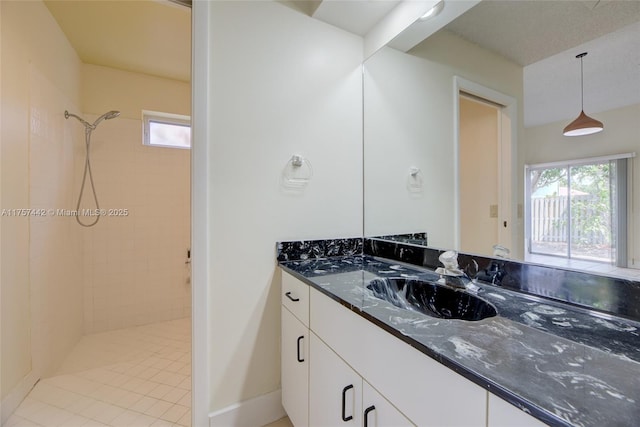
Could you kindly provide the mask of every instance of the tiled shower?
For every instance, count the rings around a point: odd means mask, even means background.
[[[101,207],[114,215],[103,217],[95,227],[82,229],[83,259],[84,333],[92,333],[191,316],[190,267],[188,256],[190,236],[190,150],[143,146],[141,142],[141,120],[117,118],[102,123],[93,134],[92,166]]]
[[[191,289],[188,253],[190,246],[190,150],[142,146],[142,111],[146,109],[189,115],[190,83],[82,63],[43,2],[1,2],[2,33],[2,208],[9,212],[2,219],[2,426],[143,425],[189,425],[191,400]],[[83,127],[77,120],[65,120],[65,109],[91,122],[107,110],[122,110],[120,117],[101,122],[91,136],[91,165],[101,209],[120,212],[118,216],[103,216],[95,227],[82,228],[67,211],[75,210],[84,166],[85,140]],[[30,209],[43,214],[11,215],[21,209]]]
[[[30,195],[32,208],[46,210],[47,215],[30,217],[30,259],[33,336],[33,364],[44,375],[4,426],[109,425],[113,426],[190,425],[191,354],[190,337],[191,294],[189,253],[190,227],[190,150],[142,146],[141,141],[141,119],[119,118],[103,123],[93,132],[91,143],[91,162],[100,207],[113,214],[102,217],[94,227],[83,228],[64,211],[75,208],[84,159],[84,138],[78,122],[64,120],[61,108],[71,108],[68,99],[36,69],[32,68],[30,74]],[[91,123],[97,116],[88,114],[84,117]]]

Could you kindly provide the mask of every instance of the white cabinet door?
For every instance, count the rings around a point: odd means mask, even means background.
[[[537,419],[496,396],[492,394],[489,394],[488,415],[488,427],[542,427],[547,425]]]
[[[282,397],[282,404],[294,426],[299,427],[308,427],[309,389],[309,331],[286,307],[282,306],[281,369]]]
[[[362,378],[353,370],[335,353],[313,333],[311,333],[310,346],[310,352],[309,425],[315,427],[342,427],[361,426],[362,420]]]
[[[397,427],[414,426],[404,415],[380,394],[369,384],[363,380],[363,427]]]

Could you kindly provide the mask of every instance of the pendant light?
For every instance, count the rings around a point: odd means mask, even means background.
[[[588,116],[584,112],[583,67],[583,57],[587,55],[587,51],[576,56],[576,58],[580,58],[581,68],[581,112],[577,118],[564,128],[563,133],[564,136],[579,136],[593,134],[603,130],[603,123]]]

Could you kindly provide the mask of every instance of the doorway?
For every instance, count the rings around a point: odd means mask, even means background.
[[[499,242],[499,229],[498,212],[501,207],[499,184],[500,111],[502,107],[477,97],[461,92],[459,96],[459,136],[460,192],[462,196],[460,200],[460,249],[465,252],[488,255],[492,253],[492,247]]]
[[[517,206],[512,192],[518,187],[514,173],[515,167],[514,147],[516,139],[515,118],[517,114],[516,99],[478,84],[455,76],[454,81],[454,120],[456,200],[455,211],[456,236],[457,250],[487,256],[493,256],[495,251],[494,246],[498,245],[506,249],[499,251],[501,256],[513,256],[513,249],[519,247],[519,231]]]

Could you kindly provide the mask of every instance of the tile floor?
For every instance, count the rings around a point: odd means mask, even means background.
[[[283,418],[263,427],[293,427],[293,425],[288,417]]]
[[[54,376],[40,380],[3,427],[58,427],[95,426],[132,427],[190,426],[191,412],[191,331],[190,318],[182,319],[84,336],[72,351]]]

